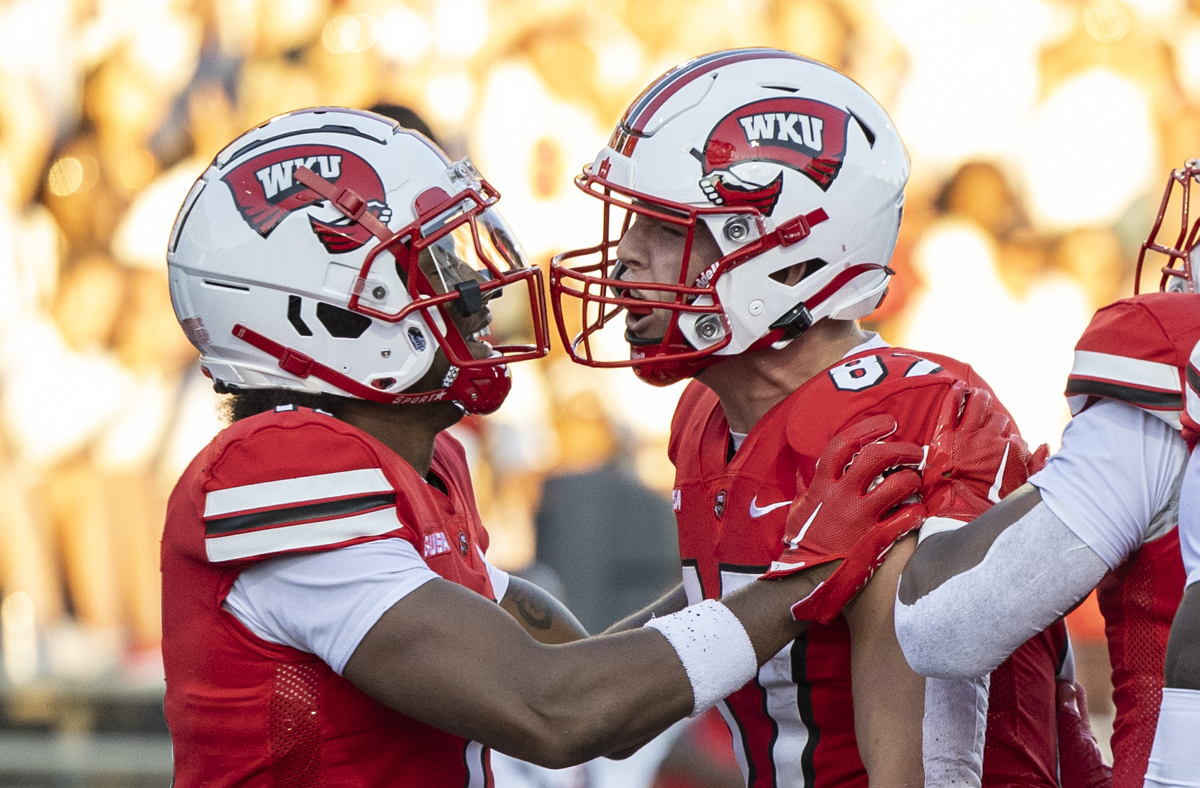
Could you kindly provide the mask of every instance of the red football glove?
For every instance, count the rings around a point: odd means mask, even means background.
[[[1071,681],[1061,679],[1057,685],[1057,720],[1060,780],[1063,788],[1110,788],[1112,781],[1112,767],[1104,763],[1098,743],[1090,727],[1085,695],[1083,687]]]
[[[1049,450],[1045,443],[1031,454],[1026,443],[1015,431],[1010,417],[994,403],[991,393],[985,389],[971,388],[960,380],[952,386],[943,401],[923,474],[925,488],[924,503],[929,514],[968,521],[1024,483],[1028,476],[1040,469],[1045,463]]]
[[[880,442],[897,429],[894,417],[883,414],[866,418],[832,438],[818,461],[812,483],[789,509],[784,539],[786,550],[763,578],[774,579],[839,559],[843,563],[807,597],[791,607],[794,619],[827,623],[838,615],[845,604],[865,585],[897,540],[922,524],[925,509],[918,502],[895,511],[897,506],[920,489],[921,477],[913,469],[922,461],[923,449],[913,444]]]

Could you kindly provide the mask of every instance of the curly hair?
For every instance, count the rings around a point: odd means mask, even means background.
[[[325,393],[312,393],[283,388],[254,388],[250,389],[232,388],[219,383],[213,387],[218,393],[229,395],[221,404],[220,413],[222,420],[228,424],[286,405],[292,405],[324,411],[340,419],[349,398]]]

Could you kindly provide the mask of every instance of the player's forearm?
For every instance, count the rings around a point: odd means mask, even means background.
[[[680,584],[652,603],[644,608],[611,625],[603,634],[613,634],[642,627],[652,618],[668,615],[677,612],[687,606],[687,598],[685,588]]]
[[[542,588],[519,577],[510,576],[508,587],[499,605],[538,642],[546,644],[562,644],[585,638],[588,634],[582,625],[566,606]]]
[[[665,657],[663,647],[675,648],[645,628],[564,646],[559,652],[572,652],[573,663],[563,662],[545,666],[549,678],[548,690],[538,703],[541,713],[555,720],[549,727],[558,732],[557,743],[568,751],[567,761],[585,760],[637,747],[679,719],[697,710],[696,686],[676,654]],[[755,664],[761,665],[806,630],[808,623],[793,621],[790,610],[795,601],[807,595],[833,568],[822,567],[779,581],[752,584],[721,600],[742,625],[754,651]],[[732,643],[715,649],[719,653],[733,650]]]
[[[810,593],[817,581],[802,574],[774,582],[752,584],[728,598],[728,609],[711,601],[706,609],[717,616],[702,617],[694,630],[708,648],[701,671],[685,668],[681,647],[666,634],[646,628],[554,646],[537,643],[511,618],[466,589],[444,581],[430,581],[391,608],[365,636],[344,669],[345,677],[387,706],[450,733],[469,738],[516,757],[553,768],[561,768],[637,744],[696,710],[699,696],[703,709],[753,676],[754,669],[802,632],[806,624],[791,620],[790,605]],[[670,619],[688,636],[699,605]]]
[[[923,587],[907,581],[916,566],[938,557],[935,540],[959,539],[959,532],[934,535],[921,544],[905,568],[899,587],[895,612],[895,631],[910,665],[921,674],[948,679],[966,679],[988,674],[1021,644],[1066,613],[1098,583],[1109,569],[1102,559],[1074,535],[1043,503],[1030,509],[991,540],[967,568],[937,583]],[[991,514],[1007,507],[1008,498],[961,530],[991,528]]]
[[[595,638],[550,650],[550,658],[533,671],[540,677],[537,694],[521,693],[539,727],[525,738],[536,741],[551,737],[536,746],[536,751],[511,752],[498,744],[496,748],[527,760],[559,767],[634,747],[666,729],[671,724],[696,710],[696,687],[673,647],[663,636],[645,629]],[[751,584],[723,600],[723,604],[736,616],[753,646],[755,663],[759,666],[807,629],[807,622],[792,621],[790,610],[796,600],[807,595],[828,572],[816,571],[774,582]],[[733,651],[733,644],[715,648],[717,654]]]

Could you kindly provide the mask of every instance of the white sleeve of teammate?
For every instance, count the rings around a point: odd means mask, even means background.
[[[1180,495],[1179,512],[1179,536],[1184,567],[1187,574],[1185,587],[1200,581],[1200,445],[1188,462]]]
[[[925,788],[978,788],[982,783],[982,772],[989,697],[990,674],[974,679],[945,680],[931,677],[926,680],[925,707],[922,729],[922,752],[925,775]]]
[[[979,564],[948,580],[909,606],[897,600],[895,618],[898,639],[912,667],[924,675],[950,679],[980,676],[990,672],[1024,641],[1046,627],[1087,594],[1111,567],[1117,565],[1142,542],[1149,524],[1171,510],[1173,495],[1186,454],[1182,440],[1176,432],[1160,420],[1133,407],[1105,401],[1076,416],[1064,432],[1062,448],[1031,481],[1041,490],[1043,501],[1002,532]]]
[[[1029,479],[1052,512],[1113,569],[1144,542],[1150,524],[1170,509],[1180,473],[1186,462],[1186,445],[1177,431],[1160,419],[1132,405],[1105,399],[1074,417],[1064,431],[1061,450],[1051,457],[1043,470]]]
[[[897,638],[912,669],[925,676],[947,679],[964,679],[987,675],[1028,639],[1055,621],[1091,590],[1109,570],[1105,563],[1064,525],[1043,503],[1039,503],[997,537],[980,563],[952,577],[908,606],[897,597],[894,617]]]
[[[401,539],[383,539],[328,551],[282,556],[266,560],[244,570],[238,577],[223,605],[257,636],[269,642],[289,646],[318,656],[339,674],[363,637],[387,610],[418,587],[440,576],[432,571],[409,542]]]

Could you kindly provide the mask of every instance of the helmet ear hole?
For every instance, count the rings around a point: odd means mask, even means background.
[[[769,274],[770,279],[785,285],[791,286],[809,277],[826,266],[827,262],[820,258],[811,258],[811,259],[785,267]]]
[[[318,301],[316,309],[317,318],[327,330],[331,336],[338,338],[358,338],[370,327],[372,318]]]

